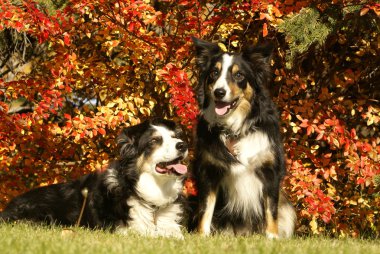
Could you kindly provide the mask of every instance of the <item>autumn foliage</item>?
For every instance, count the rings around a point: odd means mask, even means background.
[[[191,129],[195,123],[198,112],[193,90],[197,79],[191,36],[219,42],[223,49],[233,50],[262,41],[270,41],[276,45],[273,60],[273,84],[269,88],[282,116],[282,129],[287,156],[288,174],[284,187],[298,212],[298,233],[324,233],[335,236],[377,236],[380,232],[380,156],[380,76],[380,44],[379,25],[380,5],[374,1],[291,1],[231,1],[75,0],[71,0],[54,11],[47,11],[43,4],[30,1],[0,0],[0,31],[21,33],[30,43],[23,49],[43,45],[43,54],[28,59],[34,66],[26,73],[20,68],[5,72],[7,59],[1,58],[0,75],[0,199],[2,207],[14,196],[31,188],[63,181],[96,170],[103,170],[115,153],[114,139],[121,126],[135,124],[151,116],[172,118],[182,123],[187,130],[191,141]],[[22,98],[32,105],[28,112],[11,112],[12,102]]]

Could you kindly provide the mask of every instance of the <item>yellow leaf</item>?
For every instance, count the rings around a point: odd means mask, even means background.
[[[107,97],[107,91],[106,90],[102,90],[101,92],[100,90],[99,96],[101,101],[104,101]]]
[[[221,51],[227,52],[227,50],[226,46],[222,43],[218,43],[219,48],[223,50]]]
[[[357,205],[357,201],[353,200],[349,200],[349,204],[352,205]]]
[[[309,224],[313,233],[316,234],[320,233],[318,231],[318,224],[315,218],[315,216],[310,222]]]
[[[294,126],[296,127],[292,127],[292,131],[295,133],[296,133],[302,128],[298,127]]]
[[[108,108],[112,108],[117,104],[114,102],[109,102],[107,105]]]
[[[140,109],[140,113],[142,113],[144,115],[148,115],[149,117],[150,113],[150,110],[146,107],[141,107]]]

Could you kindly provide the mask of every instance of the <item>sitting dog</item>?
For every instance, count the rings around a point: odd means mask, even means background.
[[[187,167],[180,162],[188,155],[188,144],[181,139],[182,131],[174,122],[156,118],[134,126],[123,129],[117,140],[120,151],[119,159],[115,160],[104,172],[88,174],[74,181],[37,188],[23,194],[13,199],[0,215],[0,219],[5,221],[26,220],[37,222],[54,223],[66,226],[79,225],[91,228],[109,229],[121,233],[126,233],[130,230],[149,236],[168,236],[183,238],[180,224],[183,215],[182,190],[184,176],[187,172]]]
[[[196,149],[193,174],[199,193],[194,202],[193,210],[194,216],[189,223],[190,230],[197,230],[202,234],[207,235],[214,231],[231,231],[236,234],[265,233],[268,238],[289,237],[294,233],[295,215],[294,209],[281,192],[280,185],[285,173],[285,167],[283,147],[279,127],[279,117],[273,102],[269,97],[266,88],[271,76],[270,68],[271,46],[250,47],[238,53],[223,52],[217,44],[194,38],[196,51],[197,63],[200,70],[197,94],[201,114],[198,123],[196,133]]]

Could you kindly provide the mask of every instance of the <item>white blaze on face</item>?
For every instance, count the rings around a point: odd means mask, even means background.
[[[162,144],[156,149],[152,155],[152,157],[153,161],[157,163],[162,162],[168,162],[174,160],[179,157],[179,152],[176,147],[177,143],[181,142],[183,141],[179,139],[174,137],[175,135],[174,131],[169,130],[166,128],[161,126],[157,126],[153,125],[153,128],[160,134],[158,135],[162,137]]]
[[[212,94],[214,94],[214,91],[217,89],[224,89],[226,92],[226,94],[222,101],[229,102],[233,100],[230,88],[229,88],[227,79],[228,71],[230,68],[233,62],[233,56],[228,54],[223,54],[222,59],[222,66],[221,73],[219,77],[215,83],[213,87]]]

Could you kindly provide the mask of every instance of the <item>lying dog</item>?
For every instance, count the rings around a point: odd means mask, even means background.
[[[240,53],[223,52],[216,44],[194,38],[196,50],[197,62],[200,69],[199,82],[197,93],[201,113],[196,132],[196,152],[193,172],[199,193],[193,209],[195,214],[189,225],[191,230],[196,230],[207,236],[212,230],[219,231],[232,231],[236,234],[264,233],[270,238],[289,237],[294,233],[295,215],[294,209],[280,191],[280,184],[285,174],[285,167],[283,147],[279,127],[279,118],[275,107],[268,95],[265,87],[270,79],[270,58],[273,49],[269,46],[250,47]]]
[[[120,158],[112,163],[107,170],[101,173],[92,173],[84,176],[77,180],[65,183],[56,184],[35,189],[13,199],[0,215],[4,221],[27,220],[38,222],[54,223],[67,226],[75,225],[81,216],[80,225],[92,228],[110,229],[122,233],[126,233],[130,230],[149,236],[171,236],[179,238],[183,238],[180,224],[183,214],[181,198],[183,178],[188,169],[180,162],[188,155],[188,144],[181,139],[182,131],[173,121],[160,119],[155,119],[124,129],[117,140],[120,151]],[[82,206],[84,208],[82,217],[80,214]]]

